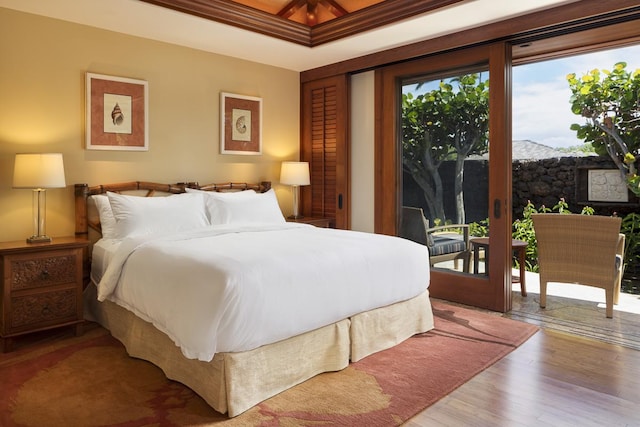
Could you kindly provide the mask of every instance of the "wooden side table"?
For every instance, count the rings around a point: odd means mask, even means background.
[[[331,228],[331,219],[323,217],[312,217],[292,218],[288,217],[286,222],[291,222],[309,224],[322,228]]]
[[[48,243],[39,243],[31,244],[24,241],[8,242],[0,242],[0,346],[2,351],[11,351],[13,338],[28,333],[65,326],[74,326],[76,335],[82,335],[83,319],[82,294],[83,290],[83,252],[90,242],[73,237],[59,237]]]
[[[519,276],[512,277],[513,283],[520,283],[521,291],[521,296],[527,296],[525,277],[525,266],[527,242],[515,239],[512,239],[512,251],[518,257],[519,271]],[[474,238],[470,239],[471,248],[473,252],[474,268],[474,273],[478,274],[479,256],[480,249],[483,249],[485,254],[485,267],[488,263],[489,257],[489,238],[482,237],[480,238]]]

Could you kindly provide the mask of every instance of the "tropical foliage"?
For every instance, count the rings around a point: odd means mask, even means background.
[[[618,61],[611,70],[594,69],[578,78],[574,72],[566,76],[572,95],[570,99],[572,113],[586,118],[586,124],[572,124],[570,128],[576,132],[578,138],[591,144],[598,155],[608,155],[624,175],[628,186],[636,195],[640,196],[640,177],[637,171],[636,164],[640,150],[640,69],[631,72],[626,69],[627,63]]]
[[[625,255],[624,260],[627,272],[630,275],[636,276],[640,275],[640,214],[636,213],[629,213],[622,219],[621,232],[625,234]]]
[[[455,161],[455,177],[454,192],[456,203],[456,223],[465,223],[463,188],[464,174],[464,160],[470,155],[487,153],[488,147],[489,94],[488,81],[483,81],[480,74],[469,74],[454,78],[447,82],[441,81],[438,88],[417,96],[411,93],[402,94],[402,127],[403,169],[410,174],[423,191],[429,217],[447,220],[444,209],[444,191],[439,169],[443,161]]]

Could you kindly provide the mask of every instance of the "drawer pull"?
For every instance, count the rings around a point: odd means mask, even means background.
[[[48,279],[50,276],[50,272],[49,274],[48,270],[43,270],[41,274],[42,279]]]
[[[42,315],[46,315],[50,314],[51,310],[49,308],[48,304],[46,305],[44,305],[41,311],[41,313]]]

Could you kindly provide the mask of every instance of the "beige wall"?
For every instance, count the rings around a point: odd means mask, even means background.
[[[374,232],[375,227],[374,218],[374,202],[375,198],[374,177],[374,156],[375,152],[374,127],[375,120],[374,85],[374,71],[365,72],[351,76],[351,174],[351,229],[359,231]]]
[[[47,199],[47,235],[56,236],[73,234],[73,183],[96,184],[134,180],[165,182],[192,181],[207,182],[272,180],[285,214],[291,214],[290,188],[277,185],[281,160],[297,160],[299,152],[299,76],[296,72],[84,26],[0,8],[0,241],[20,240],[32,234],[31,213],[31,190],[12,189],[14,154],[20,152],[60,152],[64,155],[67,189],[49,189]],[[149,152],[138,152],[84,150],[85,72],[90,72],[146,80],[149,86]],[[263,98],[263,156],[219,155],[219,98],[222,91]]]

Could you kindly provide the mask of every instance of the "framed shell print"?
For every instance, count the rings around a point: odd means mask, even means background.
[[[115,150],[148,151],[148,85],[147,81],[90,73],[86,73],[86,148],[92,150]]]
[[[262,154],[262,99],[255,97],[221,92],[221,118],[220,122],[221,136],[221,154],[258,155]]]

